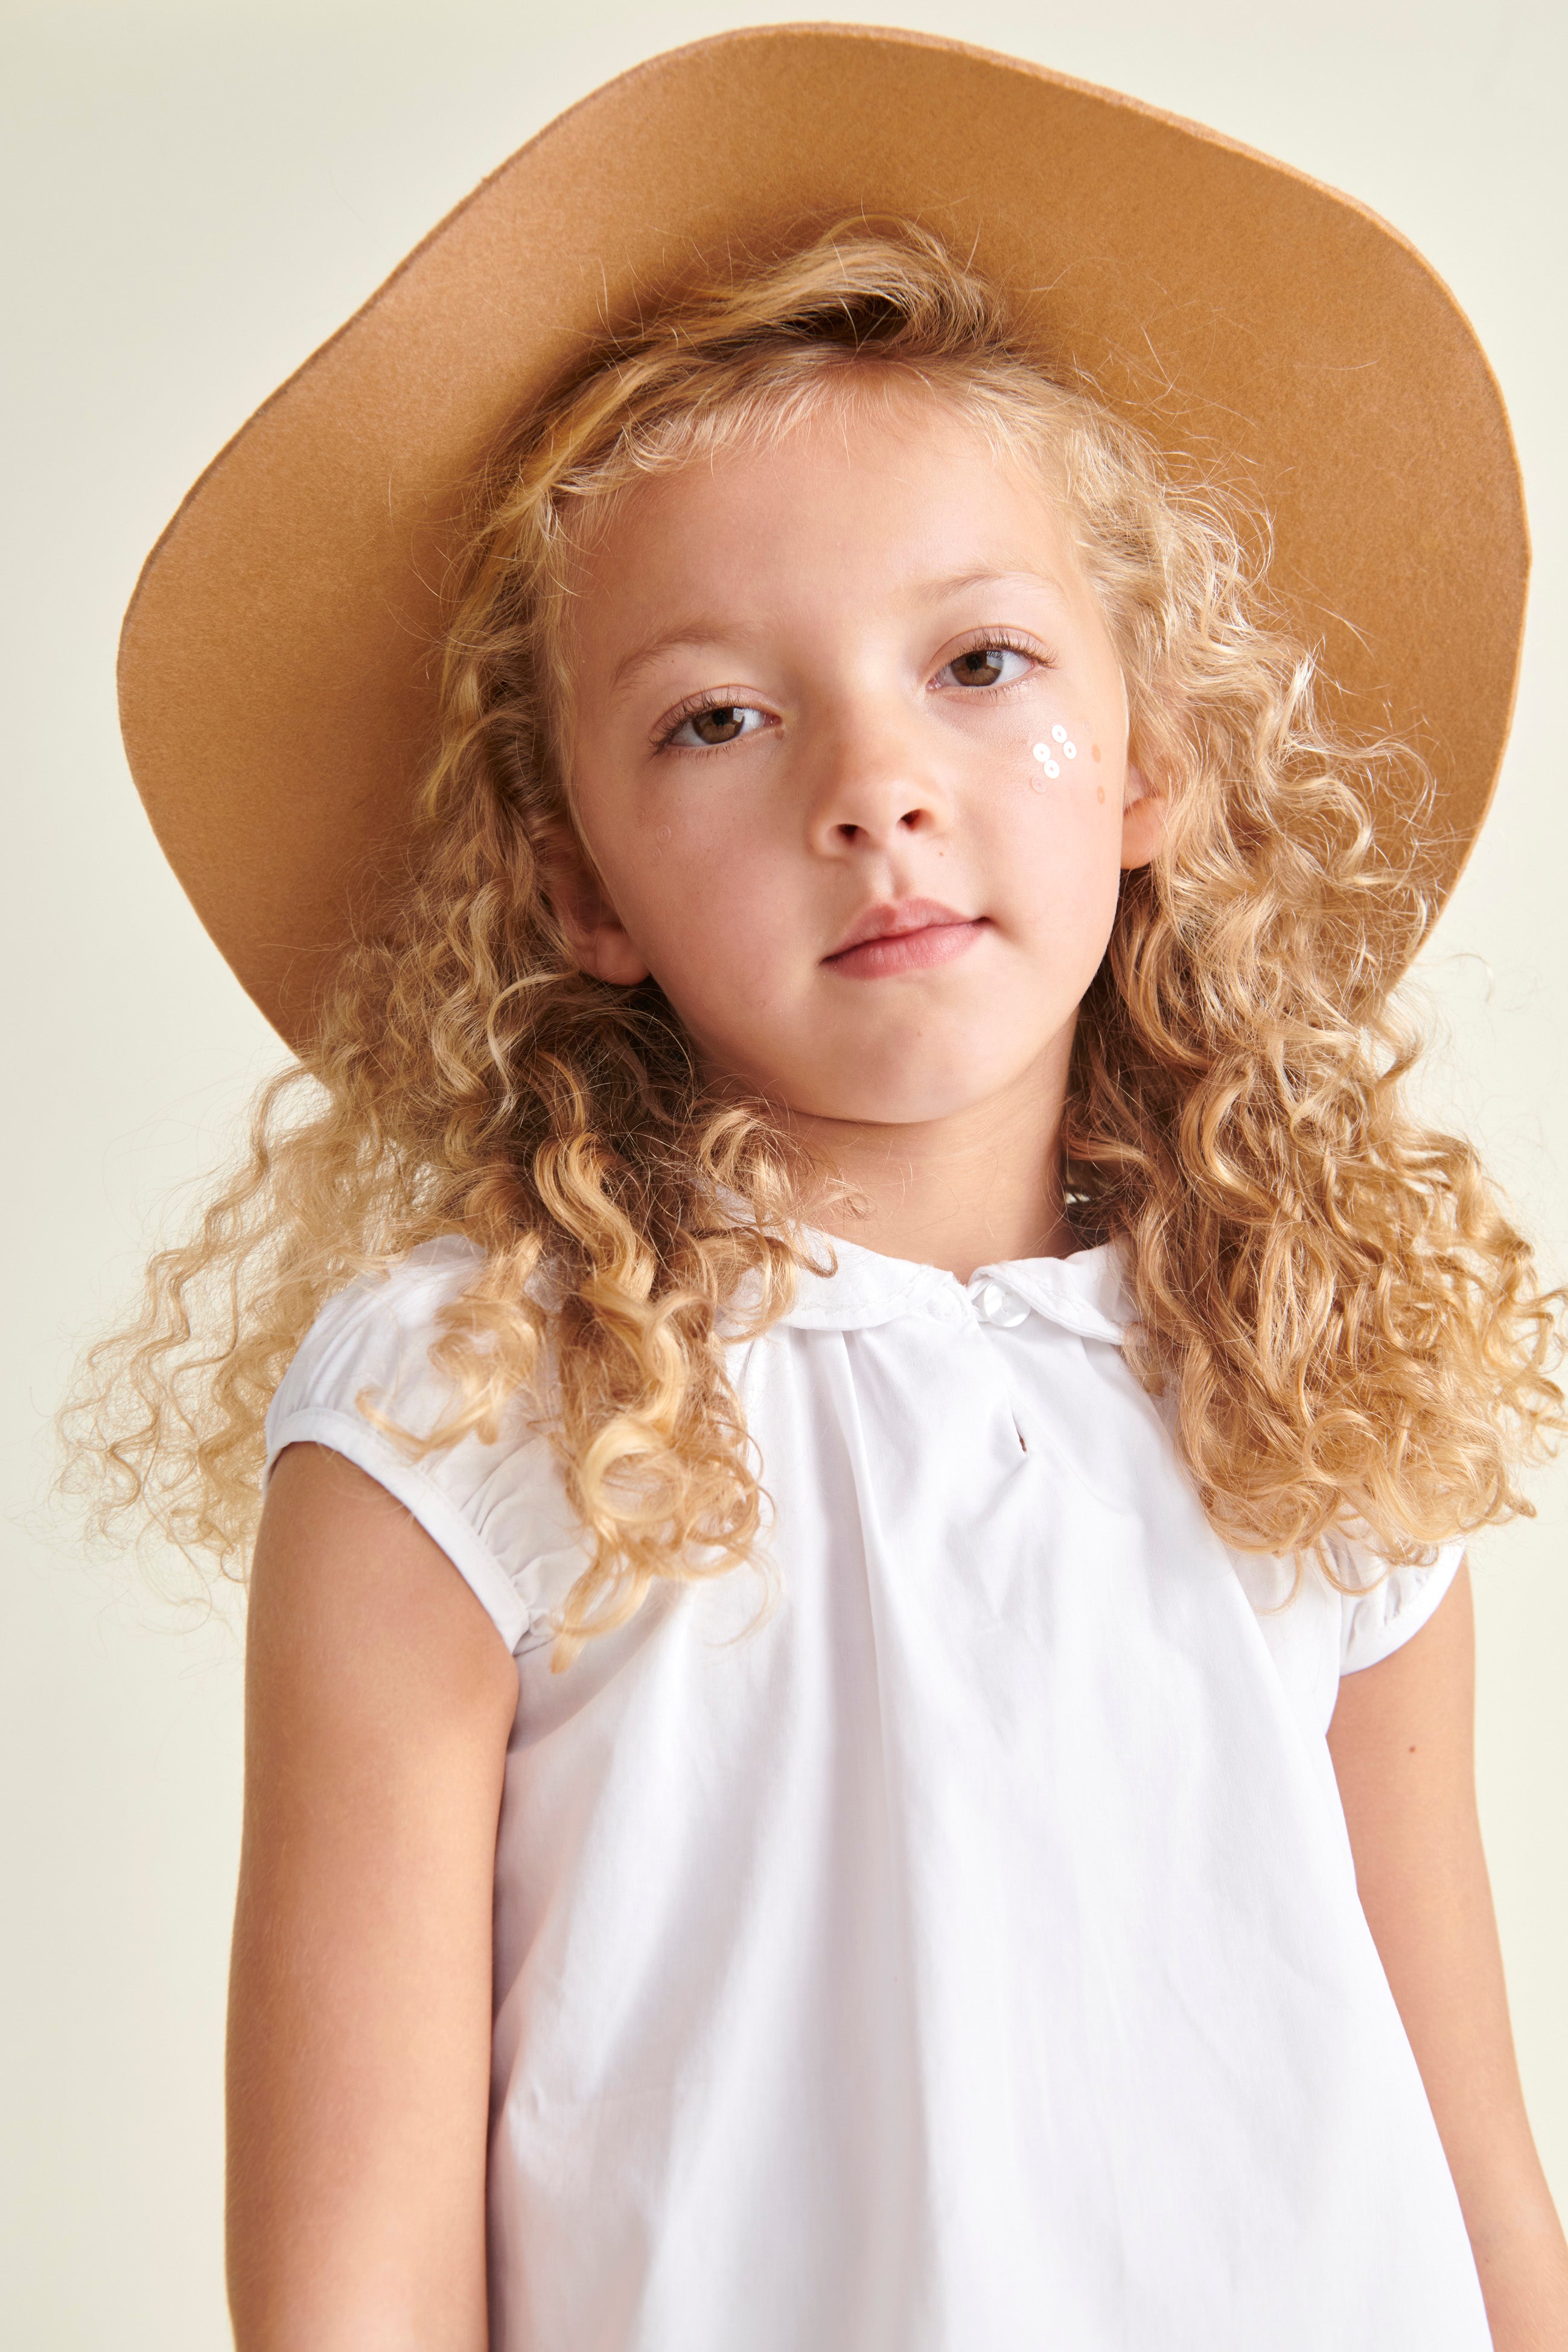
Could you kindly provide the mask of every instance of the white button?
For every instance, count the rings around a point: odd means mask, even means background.
[[[1029,1311],[1027,1306],[996,1282],[988,1280],[982,1286],[975,1299],[977,1308],[985,1320],[1002,1328],[1013,1328],[1025,1320]]]

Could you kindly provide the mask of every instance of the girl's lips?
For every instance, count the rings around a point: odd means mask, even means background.
[[[823,959],[826,967],[847,977],[886,977],[945,962],[965,952],[984,927],[985,918],[967,919],[931,902],[911,902],[902,907],[875,909],[856,927],[845,947]]]

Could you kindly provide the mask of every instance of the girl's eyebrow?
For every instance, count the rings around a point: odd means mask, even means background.
[[[661,629],[658,635],[633,647],[614,668],[609,684],[613,692],[632,681],[663,656],[677,649],[710,647],[729,641],[723,624],[700,618],[684,619],[669,629]]]
[[[1030,567],[984,568],[922,583],[914,593],[921,601],[934,603],[977,587],[1019,587],[1043,590],[1065,602],[1068,591],[1056,574]]]

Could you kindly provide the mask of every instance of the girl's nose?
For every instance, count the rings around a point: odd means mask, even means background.
[[[952,820],[947,796],[936,777],[898,729],[872,738],[863,734],[847,735],[837,745],[812,814],[812,846],[827,855],[840,854],[847,848],[888,850],[900,839],[944,832]]]

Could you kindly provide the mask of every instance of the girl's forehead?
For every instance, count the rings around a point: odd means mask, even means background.
[[[783,596],[791,587],[820,594],[875,583],[895,594],[906,587],[1042,572],[1067,583],[1080,572],[1054,469],[1036,446],[1003,445],[986,425],[939,394],[912,386],[891,398],[826,402],[778,428],[751,433],[635,481],[606,501],[578,536],[576,621],[710,583]]]

